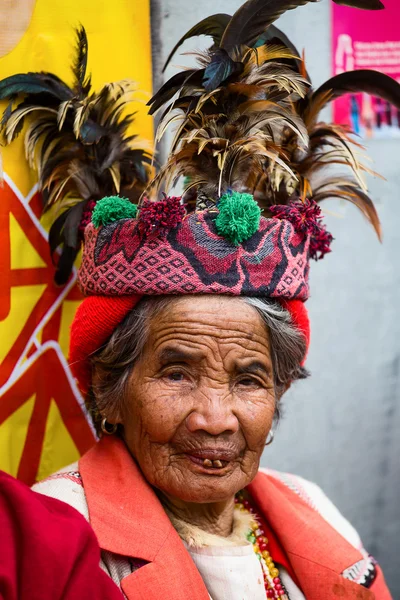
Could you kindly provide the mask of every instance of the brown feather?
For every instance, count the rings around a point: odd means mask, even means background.
[[[287,204],[294,200],[309,198],[319,202],[329,197],[341,198],[357,206],[373,226],[380,240],[381,233],[378,215],[366,191],[363,174],[373,172],[361,162],[359,153],[363,148],[347,127],[318,121],[320,112],[331,99],[349,91],[378,91],[397,105],[400,100],[399,85],[385,76],[362,72],[332,78],[315,92],[311,87],[307,72],[304,53],[300,59],[292,43],[278,29],[267,29],[282,12],[307,3],[307,0],[249,0],[232,17],[222,36],[219,48],[227,52],[232,63],[241,67],[230,71],[227,78],[217,76],[218,85],[207,91],[202,79],[213,59],[215,48],[197,54],[199,69],[179,74],[164,86],[150,103],[153,111],[164,105],[163,117],[159,129],[160,137],[171,126],[178,124],[168,160],[151,184],[152,189],[173,185],[182,176],[190,177],[183,194],[192,210],[204,206],[204,201],[216,203],[223,192],[229,189],[251,192],[268,215],[268,207],[275,204]],[[349,0],[348,4],[359,5],[373,10],[378,8],[379,0]],[[335,170],[343,167],[347,172],[346,176],[332,177],[331,167]],[[173,92],[178,94],[178,99],[168,104]]]

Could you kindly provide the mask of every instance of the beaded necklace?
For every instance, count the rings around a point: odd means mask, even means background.
[[[279,575],[279,571],[276,567],[268,550],[268,540],[266,536],[260,520],[255,510],[251,505],[249,501],[244,497],[243,492],[239,492],[235,498],[235,508],[252,514],[253,520],[251,525],[251,529],[247,535],[248,541],[252,543],[254,551],[259,559],[261,564],[264,576],[264,584],[267,598],[278,600],[289,600],[289,597],[283,585]]]

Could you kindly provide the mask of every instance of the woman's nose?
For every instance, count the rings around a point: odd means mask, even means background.
[[[239,429],[239,423],[237,417],[232,411],[226,398],[221,399],[217,398],[205,400],[188,415],[186,421],[186,426],[191,433],[202,431],[215,436],[225,433],[236,433]]]

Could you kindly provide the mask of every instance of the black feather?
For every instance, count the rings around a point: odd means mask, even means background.
[[[99,142],[102,137],[108,133],[107,128],[100,125],[92,120],[88,119],[88,120],[84,122],[79,131],[79,135],[81,140],[84,144],[91,144]]]
[[[400,109],[400,84],[390,77],[377,71],[369,70],[357,70],[343,73],[333,77],[320,86],[313,94],[313,100],[317,96],[331,92],[331,95],[326,99],[329,101],[336,99],[347,93],[356,93],[363,92],[380,97]]]
[[[253,46],[269,26],[287,11],[317,0],[249,0],[241,6],[233,16],[224,33],[221,40],[220,47],[224,49],[229,53],[236,47],[242,45]]]
[[[203,79],[203,86],[207,92],[214,90],[223,82],[227,80],[232,74],[238,71],[238,69],[243,68],[242,63],[237,63],[231,59],[229,55],[225,50],[217,49],[212,55],[210,62],[205,69]]]
[[[64,82],[56,76],[50,73],[27,73],[13,75],[0,81],[0,99],[4,99],[17,94],[39,94],[46,93],[51,95],[61,101],[67,100],[73,97],[73,93]]]
[[[231,16],[227,14],[219,13],[206,18],[201,21],[194,26],[179,40],[170,53],[163,68],[163,72],[164,72],[179,47],[187,40],[193,37],[201,35],[211,36],[213,38],[214,44],[219,45],[222,36],[231,18]]]
[[[79,252],[79,248],[73,248],[68,246],[64,246],[61,253],[60,257],[58,261],[56,271],[54,277],[54,281],[56,285],[62,286],[66,284],[70,278],[74,263]]]
[[[80,242],[78,230],[79,224],[82,218],[83,211],[86,205],[86,201],[82,201],[68,209],[57,218],[50,229],[49,234],[49,243],[53,258],[57,247],[62,246],[61,254],[57,262],[57,268],[55,276],[55,282],[59,285],[64,285],[68,280],[71,273],[74,261],[80,249]]]
[[[80,26],[76,31],[77,38],[76,57],[73,67],[74,83],[75,90],[78,95],[86,95],[90,89],[91,85],[90,77],[85,81],[87,67],[88,51],[88,44],[86,32],[84,27]]]
[[[333,0],[336,4],[341,5],[362,9],[369,10],[381,10],[385,8],[384,4],[379,0]]]
[[[150,165],[152,162],[151,158],[145,156],[142,150],[133,150],[126,153],[124,161],[125,160],[129,161],[132,165],[132,169],[135,173],[141,183],[145,184],[147,180],[147,172],[144,164]]]
[[[268,27],[282,15],[287,11],[317,0],[249,0],[243,5],[242,5],[234,15],[226,28],[221,40],[220,47],[225,49],[229,53],[236,47],[242,44],[252,46]],[[385,7],[380,0],[333,0],[338,4],[371,10],[378,10]]]
[[[0,124],[0,129],[2,130],[6,125],[13,111],[13,105],[16,98],[16,95],[12,95],[9,99],[9,103],[4,111]]]
[[[58,128],[54,124],[50,124],[46,132],[50,135],[46,135],[40,148],[40,163],[43,163],[43,159],[47,150],[51,143],[55,140],[58,133]],[[60,139],[52,149],[52,154],[56,156],[61,149],[65,146],[65,139]]]
[[[10,131],[14,137],[21,131],[25,119],[30,125],[25,138],[27,152],[30,163],[38,169],[43,214],[57,203],[61,213],[50,228],[49,241],[51,255],[57,263],[56,283],[63,284],[69,279],[74,260],[79,250],[83,231],[80,225],[84,209],[89,199],[95,201],[105,195],[113,195],[119,193],[136,201],[141,194],[148,177],[151,158],[147,151],[135,149],[134,136],[128,134],[128,128],[133,119],[133,114],[121,115],[121,108],[127,108],[132,93],[128,81],[106,85],[97,93],[91,90],[90,77],[86,76],[88,47],[85,31],[82,27],[77,32],[77,50],[73,69],[75,82],[73,89],[51,73],[28,73],[15,75],[0,81],[0,99],[8,99],[9,103],[3,114],[0,130],[8,130],[6,143],[10,142]],[[61,249],[60,257],[55,256],[57,248]],[[79,120],[79,132],[75,129]]]
[[[204,69],[190,69],[178,73],[169,79],[147,103],[150,107],[149,112],[150,115],[154,114],[160,107],[173,97],[178,90],[180,90],[183,85],[190,80],[193,83],[201,83],[204,75]]]
[[[49,231],[49,239],[48,239],[51,256],[54,264],[54,255],[58,247],[61,246],[64,240],[63,237],[63,229],[67,218],[69,213],[75,207],[71,207],[60,214],[52,224]]]
[[[78,231],[78,227],[82,218],[83,211],[86,205],[86,201],[81,201],[66,211],[69,213],[68,214],[65,220],[63,230],[63,234],[64,244],[68,247],[80,250],[80,243]]]

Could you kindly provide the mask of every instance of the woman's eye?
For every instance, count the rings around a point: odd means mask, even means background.
[[[242,385],[246,387],[254,386],[258,386],[260,385],[259,381],[249,377],[250,378],[244,378],[239,381],[239,385]]]
[[[170,381],[180,381],[184,380],[184,376],[183,373],[179,372],[171,372],[173,373],[169,373],[167,376]]]

